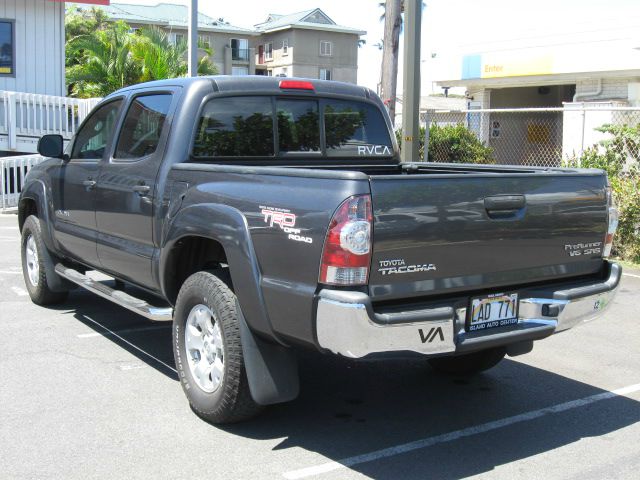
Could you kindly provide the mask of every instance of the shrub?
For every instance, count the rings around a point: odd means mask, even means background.
[[[564,164],[569,167],[596,168],[604,170],[607,174],[619,212],[619,225],[614,241],[614,255],[631,262],[640,263],[640,169],[639,165],[640,153],[640,126],[614,125],[606,124],[596,130],[610,134],[610,138],[585,150],[581,155],[568,159]]]
[[[433,123],[429,128],[428,161],[433,162],[462,163],[491,164],[496,163],[492,156],[493,150],[489,147],[484,145],[476,136],[476,135],[461,124],[440,126]],[[419,155],[419,161],[424,161],[425,126],[420,128]],[[401,145],[402,135],[401,129],[396,132],[399,145]]]

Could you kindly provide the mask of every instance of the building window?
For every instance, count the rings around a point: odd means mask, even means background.
[[[198,40],[199,44],[202,48],[209,49],[211,48],[210,36],[208,35],[198,35]]]
[[[267,69],[267,76],[271,76],[269,77],[273,76],[273,70],[269,69],[268,71]]]
[[[249,74],[248,69],[248,67],[234,67],[236,66],[232,67],[232,75],[235,76],[244,76]]]
[[[282,55],[284,56],[288,55],[288,39],[284,39],[282,42]]]
[[[175,37],[175,44],[177,45],[185,41],[185,37],[184,34],[177,34],[176,32]]]
[[[331,56],[332,54],[332,42],[328,41],[320,41],[320,55],[323,56]]]
[[[14,22],[10,20],[2,20],[0,23],[0,75],[15,76],[15,46],[14,39],[15,35],[14,26]]]
[[[322,80],[332,80],[332,76],[331,71],[330,69],[320,69],[320,74],[319,78]]]
[[[236,38],[230,40],[232,52],[232,60],[248,61],[249,57],[248,39],[234,39]]]
[[[265,60],[273,60],[273,45],[270,41],[270,43],[266,43],[265,46],[264,50],[265,52]]]

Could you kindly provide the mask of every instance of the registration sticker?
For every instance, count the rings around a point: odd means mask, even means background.
[[[475,331],[510,325],[514,324],[518,322],[518,293],[497,293],[479,297],[472,298],[469,319],[468,331]]]

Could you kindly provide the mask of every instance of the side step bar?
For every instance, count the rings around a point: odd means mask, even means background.
[[[155,307],[149,304],[145,301],[129,295],[122,291],[113,289],[99,282],[95,281],[87,276],[73,269],[67,267],[58,263],[55,267],[55,271],[59,276],[119,305],[151,320],[160,321],[168,321],[172,320],[173,309],[169,307]]]

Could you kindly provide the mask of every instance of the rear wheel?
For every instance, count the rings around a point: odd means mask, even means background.
[[[48,265],[45,263],[51,261],[42,237],[41,224],[39,218],[33,215],[28,217],[23,226],[22,231],[21,248],[22,266],[24,279],[27,290],[33,302],[39,305],[46,305],[59,303],[63,301],[67,298],[68,292],[59,292],[50,290],[46,272],[48,267],[48,271],[53,271],[53,265]]]
[[[462,355],[450,357],[437,357],[428,360],[431,367],[437,371],[448,374],[461,375],[473,375],[489,369],[495,366],[505,357],[506,350],[503,346]]]
[[[251,398],[245,370],[236,305],[236,297],[223,280],[211,272],[202,271],[191,275],[181,287],[176,303],[173,325],[173,346],[176,365],[181,384],[193,410],[201,417],[213,423],[233,423],[248,419],[257,414],[262,409]]]

